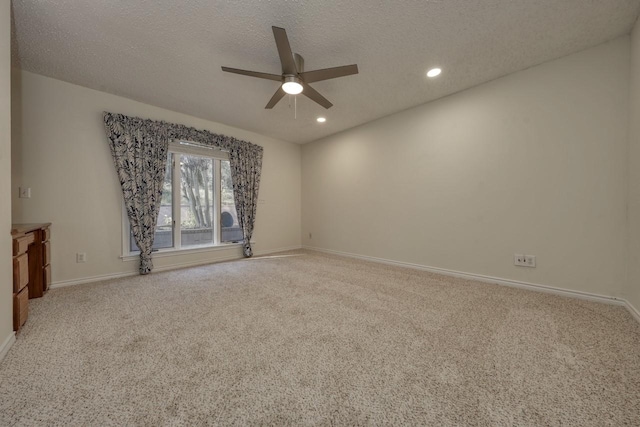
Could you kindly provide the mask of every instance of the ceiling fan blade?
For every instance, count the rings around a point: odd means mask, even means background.
[[[265,109],[271,109],[284,97],[286,93],[284,91],[281,86],[279,88],[274,94],[266,106]]]
[[[297,68],[294,59],[293,55],[287,35],[285,29],[278,27],[273,26],[272,28],[280,59],[282,66],[283,74],[297,75]]]
[[[300,76],[306,83],[310,83],[336,78],[356,74],[358,74],[358,68],[356,64],[350,65],[330,68],[317,70],[306,72],[301,73]]]
[[[237,74],[260,78],[264,79],[277,81],[282,82],[282,76],[273,74],[259,72],[244,70],[234,68],[224,67],[223,65],[222,69],[223,71]]]
[[[302,94],[303,94],[315,102],[319,104],[325,108],[328,109],[334,105],[325,98],[318,92],[310,86],[303,81],[303,90]]]

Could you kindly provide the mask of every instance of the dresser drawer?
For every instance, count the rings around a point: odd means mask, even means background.
[[[18,332],[27,319],[29,299],[42,297],[51,284],[51,268],[49,264],[51,260],[50,237],[50,231],[51,223],[26,223],[24,224],[12,224],[11,232],[12,238],[13,266],[13,292],[12,297],[14,330]]]
[[[34,242],[35,238],[33,232],[21,237],[14,238],[13,243],[13,256],[26,253],[29,245]]]
[[[13,259],[13,292],[16,293],[20,291],[28,284],[29,280],[29,270],[28,255],[25,253]]]
[[[16,331],[26,322],[28,315],[28,288],[25,287],[22,291],[14,295],[13,307],[14,309],[14,330]]]
[[[50,262],[50,242],[47,242],[43,243],[43,265],[48,265]]]

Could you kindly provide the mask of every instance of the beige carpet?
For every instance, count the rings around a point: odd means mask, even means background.
[[[307,252],[289,256],[237,261],[50,291],[44,298],[31,301],[31,318],[0,368],[0,425],[94,426],[123,425],[336,425],[605,426],[640,425],[640,326],[624,308],[445,277],[429,273]]]

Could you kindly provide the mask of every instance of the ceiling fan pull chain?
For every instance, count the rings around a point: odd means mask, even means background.
[[[297,96],[294,96],[294,119],[297,119]]]

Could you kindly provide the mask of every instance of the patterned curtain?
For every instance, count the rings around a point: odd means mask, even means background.
[[[168,138],[166,129],[152,126],[146,121],[140,119],[122,116],[117,120],[112,116],[105,116],[105,125],[110,144],[110,148],[123,193],[127,213],[131,226],[132,233],[140,252],[140,274],[148,274],[153,268],[151,256],[155,232],[155,228],[160,207],[166,165],[168,153]]]
[[[261,169],[263,152],[261,147],[253,146],[244,146],[231,151],[229,156],[235,202],[238,220],[243,232],[243,237],[244,241],[243,250],[245,257],[252,257],[251,240],[256,213],[258,198],[258,193],[261,175]]]
[[[246,141],[182,125],[127,116],[105,112],[104,118],[107,135],[111,142],[111,150],[122,187],[128,214],[134,236],[141,251],[140,274],[147,274],[152,270],[151,252],[161,197],[168,149],[169,140],[187,141],[224,150],[229,152],[230,164],[234,195],[239,224],[242,228],[244,241],[243,252],[246,257],[252,257],[251,239],[255,220],[264,148]]]

